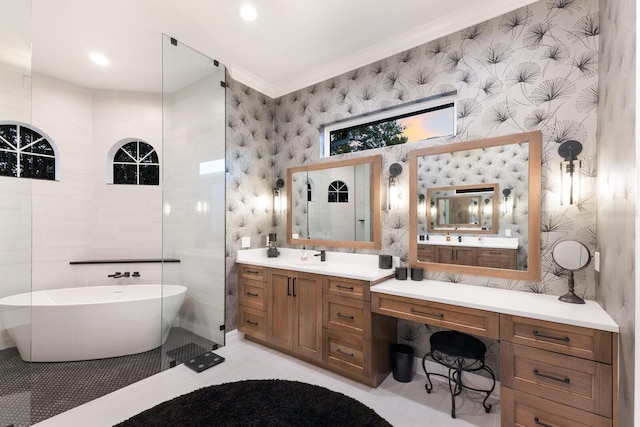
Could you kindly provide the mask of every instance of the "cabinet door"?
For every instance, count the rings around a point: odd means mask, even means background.
[[[281,270],[270,270],[268,274],[268,284],[267,288],[268,302],[268,326],[267,330],[268,342],[278,346],[291,349],[291,330],[293,318],[292,313],[292,278],[290,272]]]
[[[462,265],[470,265],[474,266],[477,265],[477,248],[460,247],[455,249],[455,264]]]
[[[294,280],[292,293],[294,305],[294,313],[295,319],[293,323],[293,351],[310,358],[321,359],[322,355],[321,349],[322,337],[322,277],[312,274],[298,273],[293,279]]]
[[[455,264],[455,248],[448,246],[437,246],[436,249],[436,258],[438,263]]]

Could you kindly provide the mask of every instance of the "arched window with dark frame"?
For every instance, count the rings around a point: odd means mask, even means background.
[[[43,180],[56,180],[56,169],[57,158],[55,146],[48,136],[24,123],[14,122],[0,122],[0,176],[38,179]]]
[[[337,180],[331,183],[328,188],[328,203],[349,203],[349,192],[348,187],[343,181]]]
[[[159,185],[160,168],[158,155],[153,146],[141,140],[133,140],[123,144],[115,153],[113,159],[113,184],[152,185]]]

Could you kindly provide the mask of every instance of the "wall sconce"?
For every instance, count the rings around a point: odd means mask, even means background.
[[[503,192],[503,211],[504,215],[508,215],[512,214],[513,208],[513,202],[510,195],[511,193],[511,189],[504,189]]]
[[[559,155],[565,159],[561,163],[561,205],[572,205],[578,202],[579,198],[581,167],[581,161],[577,160],[577,155],[581,153],[582,149],[582,144],[574,140],[569,140],[564,142],[559,146],[558,151]]]
[[[399,184],[396,178],[401,174],[402,170],[402,166],[398,163],[393,163],[389,168],[389,174],[388,197],[388,209],[399,209]]]
[[[424,194],[419,194],[418,197],[418,216],[426,216],[426,198]]]
[[[492,213],[493,205],[492,207],[491,199],[487,198],[485,199],[484,200],[483,211],[483,215],[486,216],[490,216]]]
[[[285,183],[283,179],[279,178],[276,182],[273,191],[273,213],[281,213],[284,211],[286,204],[286,197],[280,193],[282,193],[281,189],[284,187]]]
[[[437,207],[434,201],[432,199],[431,204],[431,208],[430,208],[432,220],[433,222],[437,216]]]

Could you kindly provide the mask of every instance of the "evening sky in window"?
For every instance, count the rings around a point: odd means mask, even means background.
[[[447,94],[442,96],[421,100],[382,110],[353,117],[322,126],[321,133],[323,141],[323,156],[330,156],[419,141],[437,137],[455,135],[455,94]]]
[[[152,145],[140,140],[134,140],[124,144],[115,152],[113,160],[113,184],[159,185],[159,161],[157,153]]]
[[[26,124],[17,122],[0,122],[0,176],[4,176],[45,180],[56,180],[56,149],[50,138],[40,131]]]

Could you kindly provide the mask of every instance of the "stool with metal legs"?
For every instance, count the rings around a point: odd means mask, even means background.
[[[455,397],[459,395],[463,388],[487,394],[482,403],[486,413],[490,413],[492,406],[486,402],[495,387],[495,376],[491,368],[485,365],[486,346],[478,339],[470,335],[454,331],[435,332],[430,338],[431,350],[423,357],[422,366],[427,377],[426,392],[431,393],[433,386],[429,375],[437,375],[448,379],[452,402],[451,417],[456,418]],[[487,371],[493,381],[490,389],[476,389],[463,384],[462,377],[462,372],[478,372]],[[426,363],[428,358],[448,369],[448,375],[427,372]]]

